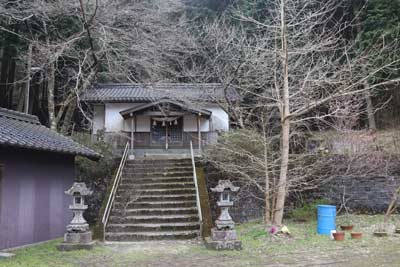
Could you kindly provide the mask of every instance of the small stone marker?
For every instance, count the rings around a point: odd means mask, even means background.
[[[92,249],[94,243],[92,240],[92,234],[86,221],[83,216],[84,211],[89,207],[85,203],[85,196],[91,195],[92,191],[87,188],[85,183],[79,183],[75,182],[71,188],[64,193],[73,196],[73,203],[68,207],[74,214],[72,221],[67,225],[66,229],[67,231],[64,236],[64,242],[57,246],[58,250],[63,251],[67,251],[81,249]]]
[[[4,252],[0,251],[0,259],[5,258],[3,259],[12,258],[16,255],[15,254],[7,252]]]
[[[231,199],[231,194],[239,191],[239,187],[235,187],[230,180],[220,180],[215,188],[211,188],[211,191],[214,192],[219,193],[219,200],[217,203],[221,210],[220,215],[215,222],[216,227],[211,230],[211,238],[206,238],[205,244],[208,249],[219,250],[241,250],[242,246],[241,241],[237,240],[237,236],[236,232],[234,228],[235,225],[229,213],[229,208],[233,206],[233,202]]]

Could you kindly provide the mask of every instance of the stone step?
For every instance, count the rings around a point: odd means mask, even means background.
[[[196,199],[195,185],[193,179],[193,174],[192,163],[190,159],[141,159],[139,160],[127,161],[122,176],[122,181],[118,188],[116,197],[112,209],[105,235],[107,241],[134,241],[157,240],[169,240],[194,238],[198,236],[200,228]]]
[[[164,167],[160,166],[161,167],[151,166],[146,166],[140,165],[142,166],[132,167],[126,167],[124,170],[128,172],[167,172],[171,171],[172,172],[189,171],[193,171],[193,169],[192,165],[188,166],[183,165],[181,166],[168,166]]]
[[[179,160],[151,160],[145,161],[147,160],[141,161],[142,160],[132,161],[127,161],[124,166],[131,167],[139,167],[144,166],[149,167],[147,166],[164,167],[170,167],[179,166],[177,167],[184,166],[192,166],[192,161],[189,159],[183,159]]]
[[[138,172],[157,171],[157,170],[162,171],[188,171],[193,170],[193,167],[191,163],[189,164],[182,164],[162,165],[125,165],[124,167],[124,171]]]
[[[112,233],[106,232],[105,237],[106,241],[126,241],[124,242],[133,241],[140,241],[163,240],[173,240],[192,239],[198,236],[199,231],[189,231],[157,232],[150,232],[130,233],[126,233],[122,232],[118,233]]]
[[[115,233],[120,232],[128,233],[147,232],[154,232],[177,231],[196,230],[200,230],[199,222],[181,222],[177,223],[133,223],[127,224],[129,223],[120,224],[108,223],[106,231],[111,233],[111,232]]]
[[[141,191],[147,189],[160,189],[179,188],[194,188],[194,181],[186,183],[182,183],[184,182],[174,183],[169,182],[165,183],[155,183],[135,184],[121,184],[119,187],[121,190],[126,189],[126,190],[133,189],[136,191],[134,192]]]
[[[124,171],[123,173],[123,177],[126,178],[138,178],[157,177],[176,177],[189,176],[193,176],[193,171],[185,171],[179,172],[181,171],[171,172],[167,172],[169,171],[163,172],[132,172]]]
[[[158,189],[143,189],[137,190],[137,194],[142,195],[157,195],[182,194],[195,194],[196,192],[194,187],[192,188],[178,188]],[[118,188],[117,193],[118,196],[120,196],[128,194],[132,191],[128,189],[122,189]]]
[[[194,194],[174,194],[172,195],[138,195],[137,198],[138,201],[196,201],[196,195]],[[116,196],[115,201],[115,203],[122,202],[123,198],[120,196]]]
[[[150,163],[148,162],[155,163],[160,163],[177,162],[191,162],[191,158],[169,158],[171,159],[165,158],[160,159],[144,158],[137,158],[133,160],[127,160],[127,163]]]
[[[131,209],[131,208],[118,207],[114,206],[111,213],[111,216],[153,216],[151,215],[157,216],[161,216],[168,215],[166,216],[179,215],[189,215],[198,214],[197,207],[187,207],[181,208],[183,207],[173,208],[135,208]]]
[[[114,203],[115,208],[122,208],[126,207],[130,209],[141,208],[147,208],[151,209],[156,208],[177,208],[192,207],[196,207],[196,201],[135,201],[125,206],[125,205],[119,202]]]
[[[184,176],[180,177],[157,177],[137,178],[131,178],[123,177],[121,181],[121,185],[124,184],[137,184],[156,183],[166,183],[170,182],[174,183],[185,182],[193,182],[193,176]]]
[[[165,215],[151,215],[121,216],[110,216],[109,220],[109,224],[112,223],[118,224],[129,223],[165,223],[188,222],[198,222],[199,220],[198,215],[196,212],[195,214],[191,214]]]

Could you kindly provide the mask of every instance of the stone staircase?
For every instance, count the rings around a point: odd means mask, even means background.
[[[123,172],[121,182],[117,190],[116,197],[114,202],[106,229],[105,236],[106,241],[137,241],[190,239],[198,236],[200,228],[197,208],[196,203],[196,191],[193,179],[193,172],[191,159],[138,159],[136,160],[127,161]]]

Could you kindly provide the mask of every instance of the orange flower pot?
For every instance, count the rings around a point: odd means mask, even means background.
[[[351,238],[354,239],[361,239],[362,237],[362,233],[360,232],[352,232],[351,234]]]
[[[343,241],[345,238],[345,233],[343,232],[335,232],[337,233],[333,233],[333,236],[335,241]]]

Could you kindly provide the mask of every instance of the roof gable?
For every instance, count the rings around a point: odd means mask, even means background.
[[[160,106],[164,104],[172,104],[177,106],[184,110],[186,110],[190,112],[207,116],[211,116],[211,112],[206,110],[193,107],[181,102],[176,101],[168,99],[162,99],[157,101],[141,105],[136,107],[121,111],[120,113],[124,118],[129,117],[131,113],[132,114],[142,111],[155,106]]]
[[[90,149],[40,124],[39,120],[36,116],[30,115],[2,108],[0,108],[0,146],[16,147],[34,150],[46,151],[67,154],[84,156],[93,159],[97,159],[101,157],[101,155]]]
[[[240,99],[239,95],[235,89],[231,86],[227,87],[218,83],[168,83],[146,84],[127,84],[121,83],[119,84],[99,84],[88,90],[82,95],[82,100],[88,102],[151,102],[167,98],[172,100],[200,102],[217,102],[236,101]]]

